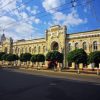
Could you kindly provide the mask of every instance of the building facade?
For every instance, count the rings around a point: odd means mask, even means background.
[[[67,29],[66,26],[62,26],[56,25],[57,26],[53,26],[49,28],[49,29],[45,31],[45,38],[34,39],[30,40],[26,40],[22,39],[23,40],[18,40],[15,42],[14,43],[12,38],[7,39],[4,34],[2,35],[1,40],[2,40],[0,46],[0,52],[3,52],[16,54],[21,55],[19,54],[24,53],[28,52],[26,53],[37,54],[42,54],[46,55],[47,53],[48,52],[53,50],[57,50],[62,53],[64,54],[64,58],[63,65],[65,68],[67,65],[67,61],[66,57],[67,53],[77,48],[83,48],[87,53],[88,55],[91,52],[95,51],[99,51],[100,49],[100,28],[99,30],[95,30],[84,32],[82,32],[70,34],[67,33]]]

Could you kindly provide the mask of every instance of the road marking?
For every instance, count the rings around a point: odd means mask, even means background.
[[[54,86],[57,84],[55,83],[51,83],[48,85]]]

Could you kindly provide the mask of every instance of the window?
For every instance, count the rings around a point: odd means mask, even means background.
[[[97,41],[94,41],[93,44],[93,51],[97,51],[98,47],[97,45]]]
[[[5,47],[4,51],[6,54],[8,50],[7,47]]]
[[[29,47],[29,53],[31,53],[31,47]]]
[[[23,47],[21,52],[22,54],[23,52]]]
[[[40,45],[38,48],[38,52],[40,52]]]
[[[17,53],[17,46],[15,49],[15,53]]]
[[[25,49],[25,53],[27,53],[27,46]]]
[[[32,53],[34,53],[34,48],[32,48]]]
[[[20,51],[20,50],[21,49],[17,48],[17,52],[19,55]]]
[[[34,53],[36,53],[36,47],[34,47]]]
[[[68,51],[71,51],[71,43],[69,43],[68,46]]]
[[[78,43],[75,43],[75,49],[78,49]]]
[[[44,53],[46,49],[44,45],[43,47],[43,51]]]
[[[87,50],[86,42],[83,42],[83,49],[86,50]]]

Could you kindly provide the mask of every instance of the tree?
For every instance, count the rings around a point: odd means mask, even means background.
[[[46,61],[45,60],[45,56],[42,54],[37,54],[36,56],[36,60],[38,63],[38,68],[40,65],[39,63],[42,62]]]
[[[7,57],[9,54],[4,53],[6,54],[2,55],[1,60],[7,61]]]
[[[10,62],[11,62],[11,63],[13,66],[12,62],[16,61],[16,59],[17,61],[19,57],[17,55],[13,54],[8,54],[7,58],[5,59]]]
[[[45,60],[45,56],[42,54],[37,54],[37,62],[44,62]]]
[[[60,53],[58,59],[57,59],[59,63],[63,63],[64,58],[63,53]]]
[[[51,61],[52,59],[52,55],[53,53],[52,52],[48,52],[46,55],[46,61]]]
[[[68,63],[70,63],[74,62],[74,51],[72,51],[67,54],[67,59]]]
[[[7,55],[6,53],[2,55],[1,59],[3,62],[3,65],[4,63],[4,62],[8,60],[7,59],[8,53]]]
[[[84,63],[82,64],[87,64],[87,56],[86,52],[82,49],[76,49],[68,53],[67,58],[68,62],[70,63],[75,62],[75,64]]]
[[[25,54],[22,53],[19,58],[21,62],[24,62],[24,56],[23,55]]]
[[[62,62],[63,60],[63,54],[57,51],[52,51],[54,52],[48,52],[46,56],[46,60],[49,61],[55,61]]]
[[[88,63],[95,63],[95,66],[98,67],[99,67],[100,59],[100,51],[94,51],[96,52],[91,52],[88,57]]]
[[[31,60],[32,63],[35,63],[37,60],[37,56],[36,55],[32,55]]]
[[[23,55],[23,52],[20,56],[20,61],[24,62],[28,63],[27,62],[31,60],[32,55],[29,53],[24,53]]]
[[[4,52],[0,52],[0,61],[3,61],[2,56],[6,53]],[[3,62],[2,63],[3,65]]]
[[[57,51],[53,51],[52,54],[51,60],[54,61],[58,61],[56,62],[62,63],[63,61],[63,54]]]
[[[26,62],[31,60],[31,56],[33,56],[29,53],[24,53],[23,55],[23,52],[20,56],[20,60],[23,62]]]
[[[46,56],[46,60],[51,62],[48,64],[50,68],[52,66],[55,67],[56,67],[58,63],[63,63],[63,54],[57,51],[52,51],[54,52],[48,52]]]
[[[2,56],[6,53],[4,52],[0,52],[0,61],[2,61]]]

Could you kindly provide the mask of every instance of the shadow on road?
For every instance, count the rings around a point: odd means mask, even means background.
[[[91,83],[76,81],[65,79],[52,78],[41,76],[33,75],[22,73],[14,72],[7,70],[0,69],[0,100],[100,100],[100,95],[99,97],[100,89],[100,85],[96,85],[92,83]]]

